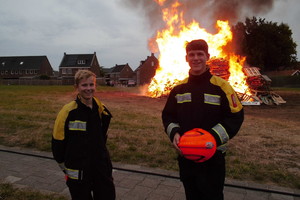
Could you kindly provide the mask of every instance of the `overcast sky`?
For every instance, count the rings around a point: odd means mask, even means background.
[[[138,67],[140,61],[146,59],[151,53],[148,47],[148,40],[153,36],[156,31],[148,25],[148,21],[141,9],[137,10],[132,7],[126,6],[120,2],[125,0],[87,0],[81,1],[77,0],[0,0],[0,56],[27,56],[46,55],[51,63],[53,69],[57,70],[64,53],[71,54],[91,54],[96,52],[100,65],[107,68],[112,67],[116,64],[124,64],[129,63],[133,70]],[[298,60],[300,60],[300,28],[299,24],[300,16],[300,0],[275,0],[275,4],[269,13],[256,16],[266,18],[266,20],[280,23],[282,22],[288,24],[293,33],[293,39],[298,45],[297,49],[298,53]]]

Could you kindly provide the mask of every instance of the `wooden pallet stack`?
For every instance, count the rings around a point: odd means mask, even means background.
[[[259,68],[255,67],[243,67],[243,71],[247,78],[246,81],[249,88],[247,92],[243,93],[238,93],[239,98],[244,105],[259,105],[263,104],[270,105],[279,105],[287,102],[280,97],[280,96],[271,90],[271,79],[268,77],[260,73]],[[222,58],[212,58],[208,63],[210,68],[210,72],[214,75],[218,76],[226,80],[228,80],[230,76],[229,67],[229,62]]]

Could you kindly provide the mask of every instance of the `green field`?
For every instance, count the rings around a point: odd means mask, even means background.
[[[288,90],[282,91],[278,90],[280,94],[288,103],[280,106],[263,106],[245,107],[245,121],[238,135],[230,141],[230,146],[227,156],[227,177],[231,178],[300,189],[300,175],[299,162],[300,142],[299,113],[300,103],[299,90]],[[109,131],[108,146],[113,162],[118,162],[171,170],[178,170],[176,157],[176,153],[163,130],[161,119],[161,114],[166,98],[159,98],[155,99],[139,95],[138,88],[123,88],[99,87],[96,95],[109,109],[113,116]],[[52,128],[57,114],[63,105],[74,99],[76,95],[72,86],[8,86],[0,85],[0,144],[8,146],[17,146],[45,151],[50,151]]]

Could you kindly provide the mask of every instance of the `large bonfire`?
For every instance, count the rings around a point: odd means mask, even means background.
[[[243,65],[246,58],[224,51],[224,47],[232,40],[232,33],[228,21],[217,20],[216,25],[217,33],[213,34],[208,32],[195,21],[188,24],[186,24],[183,18],[183,13],[177,8],[181,6],[180,1],[176,1],[169,7],[164,7],[165,0],[155,0],[162,7],[163,19],[167,25],[165,29],[157,32],[155,39],[159,50],[159,66],[154,77],[148,87],[147,95],[151,97],[159,97],[168,94],[173,87],[179,82],[188,76],[189,67],[185,59],[185,46],[187,42],[196,39],[202,39],[206,40],[209,46],[209,50],[212,60],[224,60],[229,67],[228,71],[229,73],[226,79],[238,93],[246,94],[250,94],[246,80],[246,76],[243,71]]]

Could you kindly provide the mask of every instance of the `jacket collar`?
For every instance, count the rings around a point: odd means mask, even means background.
[[[203,74],[199,75],[192,75],[189,71],[189,75],[188,82],[194,84],[198,84],[206,81],[210,79],[212,75],[211,74],[209,70],[209,67]]]

